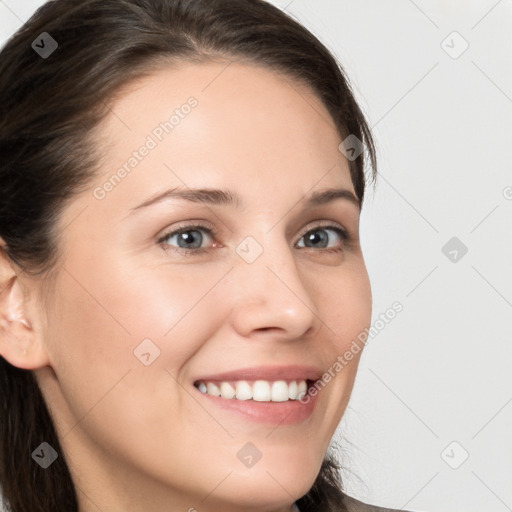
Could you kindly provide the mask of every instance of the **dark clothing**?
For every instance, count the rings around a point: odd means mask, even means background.
[[[346,505],[348,512],[409,512],[404,510],[393,509],[380,507],[364,503],[353,498],[349,496],[345,495],[344,501]]]

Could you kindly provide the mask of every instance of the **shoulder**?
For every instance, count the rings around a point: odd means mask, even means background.
[[[344,503],[348,512],[407,512],[409,511],[395,509],[385,508],[377,506],[364,503],[358,500],[347,495],[344,495]]]

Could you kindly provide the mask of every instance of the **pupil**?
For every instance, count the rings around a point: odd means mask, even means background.
[[[184,240],[186,244],[192,244],[194,240],[194,236],[190,235],[190,233],[198,233],[198,231],[189,231],[187,232],[181,233],[181,236],[183,240]],[[199,244],[200,246],[200,241],[202,240],[199,240]]]
[[[310,234],[309,239],[309,241],[315,243],[315,239],[317,239],[318,238],[321,242],[322,238],[325,240],[325,232],[323,236],[320,235],[321,232],[316,232],[312,234]]]

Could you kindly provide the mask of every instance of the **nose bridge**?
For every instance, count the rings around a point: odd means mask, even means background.
[[[237,329],[245,334],[254,329],[280,328],[291,336],[298,337],[305,333],[315,321],[316,311],[314,300],[300,274],[295,257],[285,238],[277,229],[268,232],[261,231],[256,235],[251,235],[242,240],[235,249],[237,254],[236,268],[237,280],[240,284],[235,307],[236,312],[234,316]]]

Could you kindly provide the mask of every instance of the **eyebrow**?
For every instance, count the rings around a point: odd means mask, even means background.
[[[171,199],[181,199],[196,203],[211,205],[232,206],[240,211],[244,206],[242,198],[235,192],[229,190],[225,190],[210,188],[195,188],[197,189],[176,187],[165,191],[149,199],[137,206],[131,209],[130,213],[162,202]],[[359,210],[361,206],[360,202],[357,198],[350,190],[341,188],[332,188],[320,191],[315,191],[298,202],[307,207],[312,207],[322,205],[338,199],[342,199],[354,204]]]

